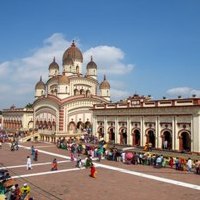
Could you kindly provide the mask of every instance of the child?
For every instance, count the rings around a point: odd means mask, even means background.
[[[90,174],[91,172],[90,176],[93,178],[96,178],[96,172],[97,174],[96,169],[93,163],[92,162],[90,169]]]
[[[52,166],[51,171],[57,170],[58,169],[57,166],[57,162],[56,158],[55,158],[52,163]]]

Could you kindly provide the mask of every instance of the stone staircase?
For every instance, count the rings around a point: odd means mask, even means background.
[[[41,135],[37,132],[33,133],[32,133],[26,136],[21,138],[19,141],[22,143],[29,141],[34,141],[39,140],[40,136]]]

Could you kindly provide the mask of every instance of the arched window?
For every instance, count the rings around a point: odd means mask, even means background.
[[[78,95],[79,91],[78,93],[78,89],[74,89],[74,95]]]
[[[87,90],[86,92],[86,96],[89,97],[91,93],[90,90]]]
[[[66,85],[65,92],[68,93],[68,89]]]
[[[77,64],[76,69],[76,73],[79,73],[79,66]]]
[[[80,94],[84,94],[85,93],[84,89],[81,89],[80,92]]]

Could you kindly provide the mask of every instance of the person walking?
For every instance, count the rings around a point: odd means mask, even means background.
[[[76,167],[81,168],[82,164],[82,159],[80,155],[81,154],[78,154]]]
[[[34,160],[35,156],[35,149],[33,145],[32,144],[31,151],[32,160]]]
[[[96,178],[96,172],[97,174],[96,169],[93,163],[92,162],[90,169],[90,177],[95,178]]]
[[[31,158],[28,156],[27,157],[27,170],[31,170],[32,168]]]
[[[38,161],[38,150],[35,150],[34,157],[34,161]]]

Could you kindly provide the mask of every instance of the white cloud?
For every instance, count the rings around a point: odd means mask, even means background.
[[[115,74],[119,75],[122,74],[126,74],[133,70],[134,66],[133,64],[126,64],[123,62],[124,56],[124,54],[122,50],[118,48],[114,47],[106,46],[99,46],[91,48],[85,52],[84,51],[85,66],[90,60],[92,55],[93,57],[93,61],[97,64],[98,68],[100,74]]]
[[[2,62],[4,63],[0,63],[0,79],[3,79],[9,72],[10,62]]]
[[[122,100],[130,96],[131,96],[129,91],[117,89],[111,88],[111,100],[113,101],[117,101]]]
[[[60,72],[62,72],[62,57],[65,50],[71,45],[71,41],[66,40],[63,34],[59,33],[54,33],[50,38],[45,39],[41,47],[36,49],[30,50],[29,53],[30,56],[0,63],[0,90],[1,94],[3,94],[5,98],[1,97],[2,101],[0,102],[2,106],[6,103],[4,102],[14,101],[13,96],[11,95],[15,95],[16,100],[21,99],[23,95],[25,99],[21,101],[29,102],[31,98],[33,100],[35,84],[39,81],[40,76],[42,76],[44,81],[46,81],[48,77],[48,68],[54,57],[56,58],[56,62],[60,65]],[[114,47],[106,46],[98,46],[89,49],[83,53],[84,59],[83,68],[86,68],[87,63],[90,61],[92,55],[98,67],[98,74],[115,74],[117,75],[129,73],[134,67],[134,65],[124,63],[124,55],[123,51],[118,48]],[[122,83],[118,84],[114,84],[114,86],[118,85],[118,88],[113,88],[112,94],[113,98],[127,96],[127,92],[123,91],[123,84]],[[77,46],[80,47],[81,45],[77,43],[77,39],[76,41]]]
[[[166,93],[171,96],[174,97],[180,96],[185,97],[190,97],[194,94],[198,96],[200,96],[200,90],[195,89],[188,87],[176,87],[178,88],[174,88],[167,90],[167,91]]]

